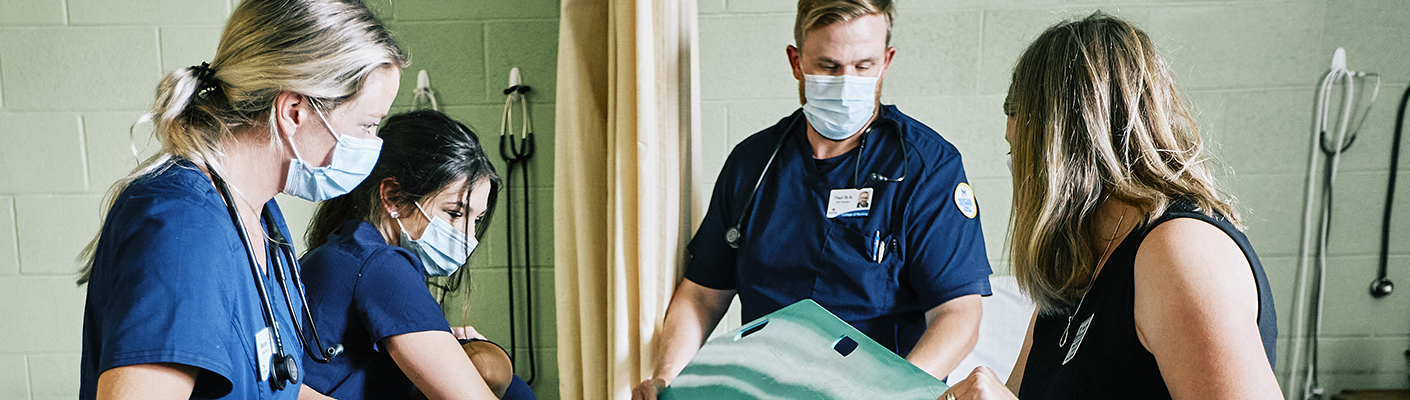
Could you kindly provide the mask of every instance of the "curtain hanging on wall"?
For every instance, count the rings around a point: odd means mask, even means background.
[[[555,267],[560,390],[563,399],[628,399],[632,388],[650,373],[656,331],[678,277],[696,208],[692,206],[692,159],[698,159],[698,110],[696,53],[696,13],[694,0],[562,0],[557,78],[554,198]]]

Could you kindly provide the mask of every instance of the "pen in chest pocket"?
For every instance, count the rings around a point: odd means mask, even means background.
[[[879,231],[875,231],[873,237],[871,249],[872,253],[871,255],[873,262],[878,263],[882,262],[885,251],[885,246]]]

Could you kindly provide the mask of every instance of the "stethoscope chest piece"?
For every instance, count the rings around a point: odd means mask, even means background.
[[[738,249],[740,243],[740,239],[741,235],[739,227],[735,226],[728,229],[725,234],[725,238],[727,243],[731,248]]]
[[[292,355],[274,355],[274,360],[273,364],[275,376],[271,380],[274,390],[283,390],[288,383],[297,384],[301,383],[297,364]]]
[[[1381,298],[1390,295],[1393,291],[1393,283],[1387,278],[1382,277],[1373,281],[1369,291],[1374,298]]]

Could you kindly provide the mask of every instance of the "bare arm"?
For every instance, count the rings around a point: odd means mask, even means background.
[[[737,291],[711,289],[684,278],[677,288],[667,309],[658,343],[653,372],[653,378],[644,382],[633,391],[633,399],[654,399],[657,392],[677,376],[704,343],[708,335],[722,318]]]
[[[1175,399],[1279,399],[1281,393],[1265,353],[1256,321],[1258,313],[1258,292],[1249,263],[1235,242],[1215,226],[1195,219],[1176,219],[1160,225],[1151,232],[1137,252],[1134,270],[1135,291],[1134,314],[1137,334],[1143,344],[1155,357],[1163,378]]]
[[[1030,322],[1021,351],[1016,361],[1009,377],[1006,383],[1006,387],[1015,395],[1019,393],[1025,369],[1028,356],[1033,343],[1034,329],[1039,310],[1035,310]]]
[[[450,332],[436,331],[424,331],[392,336],[382,339],[382,343],[400,368],[422,393],[432,400],[445,399],[496,399],[455,337]]]
[[[949,300],[926,312],[927,328],[906,359],[938,379],[944,379],[974,347],[978,338],[978,330],[982,314],[981,295],[966,295]]]
[[[1035,310],[1029,325],[1022,349],[1006,384],[1001,382],[993,370],[982,366],[977,367],[964,379],[959,382],[955,382],[946,393],[954,395],[956,399],[991,400],[1010,400],[1015,399],[1021,385],[1028,355],[1033,342],[1033,332],[1038,312]]]
[[[97,399],[186,399],[190,397],[200,369],[193,366],[171,363],[153,363],[127,366],[110,369],[100,375],[97,384]]]

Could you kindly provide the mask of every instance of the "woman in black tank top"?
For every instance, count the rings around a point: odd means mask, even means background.
[[[1038,305],[1020,356],[1006,385],[989,369],[980,367],[945,393],[942,399],[1262,399],[1282,398],[1273,372],[1276,319],[1267,278],[1253,248],[1240,230],[1238,215],[1215,186],[1200,137],[1166,65],[1142,30],[1100,12],[1080,21],[1060,23],[1044,32],[1019,58],[1004,109],[1009,118],[1006,135],[1013,154],[1014,196],[1010,251],[1018,284]]]

